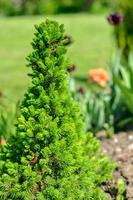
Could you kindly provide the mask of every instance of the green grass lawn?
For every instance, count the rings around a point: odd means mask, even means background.
[[[28,83],[27,72],[26,63],[25,58],[31,50],[30,43],[32,41],[34,29],[34,24],[39,23],[46,18],[42,16],[37,17],[26,17],[0,18],[0,90],[10,98],[14,100],[21,98],[22,95],[26,88]],[[68,50],[68,55],[73,63],[75,63],[78,67],[76,74],[78,76],[87,76],[88,70],[89,68],[102,67],[107,67],[112,51],[112,45],[111,32],[112,30],[106,21],[106,16],[100,15],[75,14],[77,15],[61,15],[50,17],[51,19],[55,19],[62,23],[64,23],[66,28],[66,33],[71,34],[73,37],[75,42],[73,44]]]

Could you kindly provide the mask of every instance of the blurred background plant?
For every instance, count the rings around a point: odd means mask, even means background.
[[[80,99],[82,98],[81,105],[81,107],[85,116],[85,132],[89,131],[93,131],[95,134],[102,129],[106,129],[107,130],[107,134],[112,134],[113,122],[113,116],[111,112],[110,102],[111,100],[111,95],[110,93],[112,92],[109,84],[109,76],[106,70],[100,68],[98,69],[94,69],[89,71],[87,83],[86,81],[86,93],[83,94],[85,95],[79,95],[81,96]]]
[[[90,131],[91,131],[95,134],[99,131],[105,129],[107,134],[107,136],[111,136],[113,132],[113,122],[114,122],[112,110],[113,103],[112,102],[112,93],[111,84],[110,86],[111,81],[109,75],[109,74],[105,69],[99,68],[98,69],[94,69],[89,71],[87,79],[82,80],[82,83],[84,83],[84,86],[82,86],[77,89],[76,83],[72,77],[71,76],[70,87],[72,94],[77,101],[80,102],[82,112],[84,116],[85,126],[85,132]]]
[[[70,75],[70,89],[74,98],[80,103],[81,109],[84,117],[85,123],[85,132],[91,131],[95,134],[102,130],[106,130],[106,136],[109,137],[115,132],[130,129],[133,122],[133,63],[133,57],[131,53],[128,60],[128,65],[124,67],[121,63],[122,51],[118,51],[112,58],[111,62],[109,66],[109,71],[104,69],[100,68],[89,70],[88,77],[84,78],[80,83],[84,84],[79,87],[79,82],[77,85],[77,82],[72,75],[72,73]],[[72,72],[76,70],[72,70],[68,72]]]
[[[46,14],[66,13],[83,12],[90,12],[88,11],[95,12],[103,12],[106,10],[108,10],[110,5],[109,0],[100,0],[102,1],[96,0],[52,0],[37,0],[39,1],[33,0],[1,0],[0,3],[0,12],[1,14],[10,16],[17,15],[27,15]]]
[[[128,62],[126,66],[119,63],[118,73],[115,73],[114,80],[117,87],[118,85],[119,91],[120,89],[121,98],[123,102],[125,105],[125,120],[124,118],[123,120],[121,115],[121,120],[119,124],[119,126],[124,126],[128,125],[129,126],[133,124],[133,55],[131,52],[128,57]],[[114,67],[116,67],[115,65]]]
[[[109,23],[112,25],[114,25],[114,33],[117,46],[117,47],[123,51],[122,62],[128,62],[128,58],[131,51],[133,51],[133,25],[132,27],[133,21],[133,1],[131,0],[119,0],[117,1],[116,2],[114,7],[113,5],[113,12],[108,18]]]
[[[18,109],[19,102],[16,104],[15,104],[12,102],[6,97],[2,94],[2,91],[0,94],[0,145],[4,145],[7,141],[10,136],[15,130],[15,126],[14,126],[16,121],[17,113],[18,115],[19,107]]]

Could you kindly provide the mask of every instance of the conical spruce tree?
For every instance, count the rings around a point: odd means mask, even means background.
[[[93,138],[91,134],[84,135],[82,117],[77,104],[73,100],[69,91],[68,75],[67,68],[68,64],[64,56],[66,52],[65,46],[64,29],[63,25],[59,26],[57,22],[48,20],[36,27],[35,37],[32,44],[33,51],[28,58],[28,66],[32,68],[32,72],[30,75],[32,78],[32,82],[28,89],[28,91],[25,95],[21,107],[21,113],[18,119],[16,133],[12,135],[7,145],[4,146],[1,151],[1,157],[0,168],[1,172],[0,185],[0,199],[5,200],[79,200],[100,200],[108,199],[105,193],[100,189],[100,185],[105,181],[111,177],[111,173],[114,167],[106,156],[101,155],[99,151],[99,144],[96,139]]]

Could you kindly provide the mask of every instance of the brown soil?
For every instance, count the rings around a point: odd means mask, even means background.
[[[126,189],[125,199],[129,200],[133,200],[133,132],[127,132],[129,133],[123,132],[120,133],[115,135],[111,138],[110,139],[106,139],[103,135],[103,133],[99,133],[98,136],[101,142],[103,152],[108,154],[113,160],[117,162],[118,166],[117,170],[114,173],[114,180],[110,183],[106,183],[104,187],[103,185],[104,190],[115,200],[116,198],[117,189],[116,185],[119,178],[123,179],[125,183]]]

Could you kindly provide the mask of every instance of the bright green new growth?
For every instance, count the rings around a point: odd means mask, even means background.
[[[105,194],[100,188],[101,183],[105,181],[111,177],[111,173],[114,167],[106,156],[100,155],[99,150],[99,144],[96,139],[93,138],[91,134],[83,135],[83,126],[81,114],[79,110],[79,106],[73,100],[70,94],[69,89],[67,67],[67,63],[64,57],[66,50],[64,46],[64,30],[63,25],[59,26],[57,22],[47,20],[36,27],[35,37],[32,44],[34,50],[28,58],[29,65],[32,69],[32,82],[28,89],[21,106],[21,114],[18,119],[17,127],[17,131],[11,138],[8,144],[2,149],[1,156],[1,162],[0,167],[1,171],[0,186],[0,199],[13,200],[87,200],[100,200],[108,199]]]

